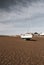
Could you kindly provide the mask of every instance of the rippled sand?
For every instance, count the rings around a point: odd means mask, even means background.
[[[7,36],[3,37],[5,36],[0,36],[0,65],[44,65],[44,37],[35,37],[31,40],[25,41],[27,40],[24,40],[19,37],[5,37]]]

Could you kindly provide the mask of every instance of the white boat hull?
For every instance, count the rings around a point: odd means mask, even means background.
[[[24,34],[26,35],[21,35],[21,38],[24,39],[32,39],[32,34]]]

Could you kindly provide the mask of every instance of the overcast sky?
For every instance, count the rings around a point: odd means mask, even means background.
[[[0,35],[5,34],[13,35],[18,34],[29,32],[44,32],[44,0],[0,0]]]

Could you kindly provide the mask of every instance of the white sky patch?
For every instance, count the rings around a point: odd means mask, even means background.
[[[2,10],[0,10],[0,31],[9,31],[10,32],[11,30],[12,34],[14,34],[15,30],[17,34],[17,31],[19,31],[20,34],[23,31],[25,32],[26,31],[26,28],[28,28],[29,29],[30,26],[28,26],[28,25],[30,25],[30,20],[32,25],[31,26],[33,26],[31,28],[34,30],[36,29],[37,30],[37,27],[39,32],[39,29],[42,29],[42,31],[44,32],[43,29],[44,28],[44,25],[43,25],[44,23],[43,22],[44,21],[44,2],[37,2],[37,3],[32,3],[32,5],[28,5],[28,7],[22,7],[22,6],[20,7],[20,5],[17,7],[15,8],[15,7],[10,7],[11,8],[11,11],[10,12],[7,12],[7,11],[2,11]],[[26,24],[27,24],[27,27],[26,27]],[[6,32],[5,34],[8,33]],[[26,21],[28,22],[26,23]],[[36,25],[36,23],[38,24]],[[36,28],[34,29],[34,27]],[[40,28],[38,28],[39,26]],[[17,8],[19,8],[17,9]],[[4,23],[4,22],[6,22]],[[33,23],[35,23],[33,24]],[[25,26],[23,27],[23,26]],[[10,23],[9,22],[10,22]],[[29,23],[28,23],[29,22]],[[41,22],[42,22],[42,23]],[[5,24],[6,23],[6,24]],[[28,23],[28,24],[27,23]],[[39,24],[40,23],[40,24]],[[43,23],[43,24],[42,24]],[[33,28],[32,28],[33,27]],[[24,30],[25,30],[25,31]],[[13,32],[14,31],[14,32]],[[9,34],[10,34],[10,33]]]
[[[12,24],[6,24],[0,23],[0,31],[11,30],[13,26]],[[13,29],[14,29],[14,28],[13,27]]]

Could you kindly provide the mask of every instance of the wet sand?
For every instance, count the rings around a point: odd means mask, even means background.
[[[0,36],[0,65],[44,65],[44,36],[42,37],[33,37],[33,39],[31,40],[27,40],[29,41],[24,40],[19,37],[14,37],[4,36]]]

